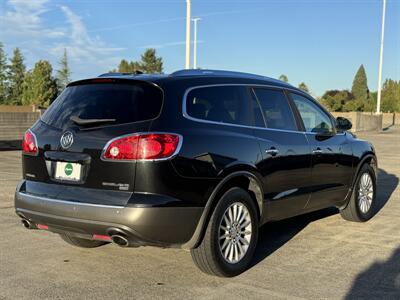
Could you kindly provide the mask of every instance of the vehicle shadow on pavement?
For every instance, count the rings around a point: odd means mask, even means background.
[[[259,237],[257,246],[251,266],[252,267],[256,265],[270,255],[283,246],[287,242],[289,241],[301,231],[309,224],[313,222],[333,215],[338,213],[338,208],[329,208],[280,221],[268,223],[262,226],[259,230]]]
[[[388,260],[381,262],[376,262],[367,269],[358,275],[349,291],[344,299],[400,299],[400,248],[397,248]]]
[[[378,261],[373,264],[367,269],[358,275],[354,281],[352,286],[345,298],[346,299],[400,299],[400,247],[393,251],[393,255],[387,260],[382,262]],[[400,179],[396,176],[388,173],[382,169],[379,169],[378,182],[378,194],[377,199],[376,214],[385,206],[394,191],[398,185]]]
[[[333,215],[339,212],[337,208],[333,207],[280,221],[268,223],[262,226],[259,231],[259,240],[251,266],[252,267],[256,265],[284,245],[300,232],[309,224],[313,222]],[[384,207],[389,200],[392,194],[395,190],[399,182],[399,178],[393,174],[389,174],[384,169],[379,169],[377,203],[374,214],[375,215]],[[398,260],[397,264],[400,264],[400,260]]]
[[[376,204],[374,215],[376,215],[386,204],[389,200],[392,194],[395,190],[399,183],[399,179],[396,175],[388,173],[384,170],[383,169],[379,169],[378,173],[377,194],[377,206]]]

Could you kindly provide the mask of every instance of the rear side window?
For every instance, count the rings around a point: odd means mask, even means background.
[[[161,90],[147,83],[90,83],[81,85],[71,86],[65,89],[62,93],[46,111],[42,117],[42,121],[52,126],[59,128],[63,128],[71,122],[70,117],[75,116],[84,119],[114,119],[111,125],[142,121],[156,118],[159,114],[162,106],[163,96]]]
[[[217,122],[242,125],[251,125],[249,114],[249,105],[248,94],[245,88],[241,86],[214,86],[212,87],[202,87],[191,90],[186,97],[186,111],[189,116],[194,118]]]
[[[296,123],[293,114],[286,97],[283,91],[277,90],[268,89],[260,88],[255,88],[254,91],[257,98],[263,114],[267,127],[272,129],[291,130],[297,130]]]

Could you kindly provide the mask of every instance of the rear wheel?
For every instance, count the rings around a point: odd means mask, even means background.
[[[224,277],[236,276],[246,270],[250,264],[256,247],[258,235],[258,219],[257,210],[254,201],[245,190],[238,188],[232,188],[223,195],[216,206],[208,224],[204,237],[199,247],[191,250],[191,254],[194,262],[200,270],[208,274]]]
[[[85,239],[74,237],[68,234],[60,234],[60,237],[66,242],[71,245],[83,248],[95,248],[101,246],[105,244],[105,242],[94,240]]]
[[[376,202],[376,178],[375,173],[373,169],[369,164],[365,164],[361,169],[358,175],[353,191],[351,198],[348,204],[344,209],[340,210],[341,216],[346,220],[358,222],[364,222],[368,220],[373,216],[375,208]]]

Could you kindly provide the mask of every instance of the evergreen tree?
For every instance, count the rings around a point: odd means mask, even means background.
[[[361,65],[358,70],[354,78],[351,92],[354,95],[355,99],[359,99],[363,101],[365,101],[368,99],[369,93],[367,82],[367,78],[364,67],[365,66]]]
[[[288,77],[285,75],[283,74],[279,76],[279,80],[286,82],[288,82]]]
[[[7,95],[7,58],[5,53],[3,49],[3,45],[0,41],[0,104],[2,104],[6,103]]]
[[[118,70],[112,70],[111,72],[129,73],[133,73],[139,71],[145,73],[162,73],[163,69],[163,62],[161,57],[156,57],[156,49],[148,48],[141,56],[141,61],[133,61],[129,62],[124,59],[122,59],[117,69]]]
[[[301,82],[298,87],[304,91],[308,93],[309,91],[308,87],[307,86],[304,82]]]
[[[28,72],[25,79],[23,86],[23,90],[22,99],[24,105],[33,104],[43,107],[47,107],[57,96],[57,84],[56,79],[52,75],[52,67],[49,61],[41,60],[36,63],[34,69]]]
[[[11,63],[8,67],[8,71],[7,74],[9,83],[8,86],[8,97],[7,102],[11,104],[21,104],[22,86],[24,81],[24,77],[26,68],[24,64],[24,60],[19,48],[15,48],[13,52],[13,56],[11,59]]]
[[[161,57],[157,57],[156,54],[156,50],[152,48],[148,48],[141,56],[141,60],[140,64],[144,73],[162,73],[163,69],[163,62]]]
[[[382,112],[400,112],[400,81],[396,81],[391,79],[386,79],[383,85],[382,90],[382,103],[381,108]]]
[[[57,72],[57,78],[58,88],[59,92],[60,92],[66,87],[69,82],[71,82],[71,72],[69,68],[68,61],[67,52],[64,48],[64,52],[62,57],[59,63],[60,67],[60,68]]]
[[[130,64],[127,60],[123,59],[122,59],[118,67],[118,72],[124,73],[128,73],[132,72],[131,69]]]
[[[142,72],[142,68],[139,62],[133,61],[131,61],[130,64],[130,69],[132,73],[136,72],[137,71]]]

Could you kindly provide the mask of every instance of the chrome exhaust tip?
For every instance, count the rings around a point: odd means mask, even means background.
[[[129,242],[127,238],[121,235],[112,235],[111,237],[111,241],[115,244],[121,247],[127,247],[129,246]]]
[[[23,226],[27,229],[36,229],[36,227],[33,223],[26,219],[22,219],[21,222]]]

